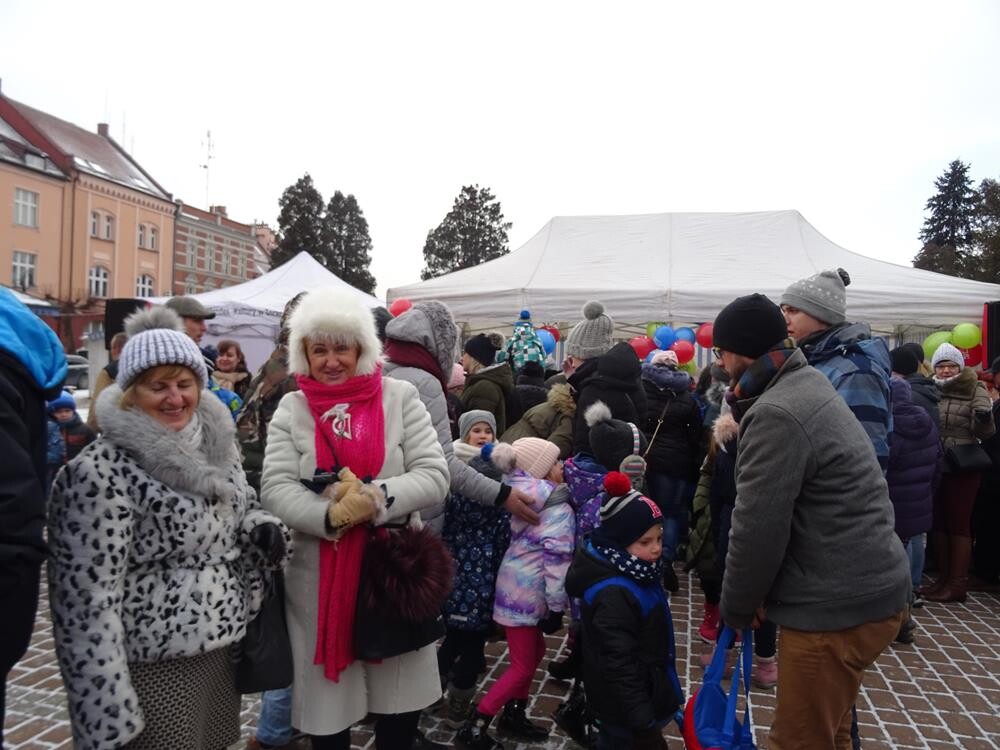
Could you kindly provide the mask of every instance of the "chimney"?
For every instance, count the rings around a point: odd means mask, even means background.
[[[227,210],[225,206],[219,205],[210,206],[209,212],[223,217],[228,218]]]
[[[97,131],[100,136],[107,138],[109,138],[109,127],[107,123],[98,123]]]

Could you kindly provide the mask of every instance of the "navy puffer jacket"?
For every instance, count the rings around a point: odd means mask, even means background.
[[[942,451],[938,428],[925,409],[914,403],[910,384],[904,379],[893,377],[890,382],[893,420],[893,431],[890,443],[890,456],[886,477],[895,515],[895,531],[904,540],[925,532],[932,526],[932,499],[940,471]]]

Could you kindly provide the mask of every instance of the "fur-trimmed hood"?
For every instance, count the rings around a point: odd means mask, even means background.
[[[450,375],[458,357],[458,329],[447,306],[440,302],[432,300],[417,303],[398,317],[389,321],[385,328],[386,337],[419,345],[432,355],[438,363],[446,377]]]
[[[302,299],[289,319],[289,369],[294,374],[309,375],[309,366],[304,344],[308,339],[317,338],[333,341],[358,343],[360,350],[356,374],[367,375],[374,373],[381,362],[382,346],[377,334],[375,322],[371,310],[349,292],[340,287],[323,287],[309,292]]]
[[[546,402],[557,412],[562,415],[575,416],[576,410],[576,403],[573,398],[570,386],[566,383],[552,385],[549,390],[547,395]]]
[[[212,392],[203,389],[195,416],[185,428],[179,431],[170,430],[138,408],[123,410],[119,406],[123,393],[116,383],[101,391],[95,406],[98,420],[103,432],[102,439],[112,442],[130,453],[141,468],[172,489],[226,502],[232,501],[237,490],[231,480],[232,468],[240,462],[235,440],[235,427],[230,412]]]
[[[661,390],[666,389],[678,393],[690,392],[692,378],[688,373],[665,366],[655,365],[648,363],[643,363],[641,367],[641,376],[643,380],[651,383]]]
[[[737,437],[739,429],[739,426],[731,414],[728,412],[719,416],[712,425],[713,437],[719,447],[725,446],[728,442]]]

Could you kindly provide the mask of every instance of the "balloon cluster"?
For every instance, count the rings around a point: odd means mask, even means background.
[[[646,335],[632,338],[629,343],[639,358],[648,361],[656,352],[669,350],[675,352],[682,369],[693,372],[697,369],[693,361],[695,354],[695,343],[705,348],[710,348],[712,344],[713,325],[709,323],[701,324],[696,331],[688,326],[675,329],[670,324],[659,322],[649,322],[646,327]]]
[[[535,329],[535,333],[542,344],[545,354],[550,356],[555,351],[556,345],[560,338],[559,330],[553,326],[543,326]]]
[[[943,343],[950,343],[959,349],[963,355],[965,366],[972,367],[982,363],[982,335],[979,326],[972,323],[960,323],[950,331],[940,331],[933,333],[926,337],[922,345],[926,357],[929,361],[938,347]]]

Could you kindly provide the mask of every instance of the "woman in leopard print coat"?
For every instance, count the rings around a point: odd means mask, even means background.
[[[233,422],[227,409],[205,387],[207,378],[202,358],[194,342],[178,331],[179,319],[163,307],[129,320],[130,337],[120,359],[117,383],[104,389],[95,406],[104,433],[59,473],[50,503],[49,536],[52,553],[49,570],[49,589],[58,658],[66,688],[76,749],[138,748],[219,750],[239,738],[239,701],[228,647],[243,636],[247,621],[258,612],[270,572],[284,566],[292,548],[287,528],[275,516],[262,510],[242,471]]]

